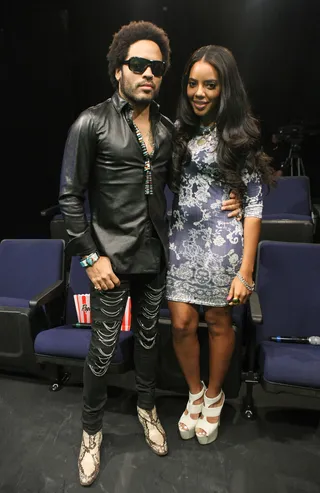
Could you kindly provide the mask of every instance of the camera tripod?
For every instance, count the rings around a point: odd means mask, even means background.
[[[304,176],[306,175],[304,166],[303,161],[300,154],[301,146],[296,143],[291,143],[288,157],[286,159],[282,165],[281,168],[284,174],[292,176]]]

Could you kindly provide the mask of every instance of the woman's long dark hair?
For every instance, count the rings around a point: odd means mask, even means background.
[[[244,86],[238,70],[236,62],[231,52],[222,46],[209,45],[200,48],[193,53],[186,65],[182,81],[182,89],[178,105],[176,122],[173,134],[173,161],[171,182],[173,191],[177,192],[179,188],[181,168],[190,158],[188,147],[189,140],[196,134],[200,124],[200,119],[194,112],[187,96],[187,89],[190,72],[193,65],[198,61],[202,60],[212,65],[218,73],[221,90],[216,117],[216,123],[219,142],[217,150],[217,159],[221,175],[221,180],[241,195],[246,190],[241,178],[241,172],[245,165],[250,171],[258,171],[264,183],[269,184],[273,182],[271,169],[269,165],[271,159],[261,151],[260,142],[260,131],[257,120],[253,117]]]

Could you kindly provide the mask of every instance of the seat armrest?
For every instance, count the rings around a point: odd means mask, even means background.
[[[249,299],[251,316],[252,320],[255,324],[261,324],[263,320],[261,308],[258,293],[254,291],[250,297]]]
[[[55,215],[60,213],[60,206],[57,204],[41,211],[40,213],[42,217],[45,217],[50,218],[54,216]]]
[[[56,299],[64,293],[64,290],[65,284],[64,280],[59,280],[34,297],[34,298],[29,301],[29,307],[34,309],[37,305],[38,306],[44,305]]]
[[[314,227],[314,234],[316,231],[316,229],[318,226],[319,221],[320,217],[319,211],[316,207],[312,206],[311,210],[311,214],[312,220]]]

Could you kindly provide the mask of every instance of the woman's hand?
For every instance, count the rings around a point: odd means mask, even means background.
[[[252,292],[247,289],[237,276],[233,280],[231,285],[227,299],[230,306],[235,306],[241,304],[245,304]],[[253,283],[252,275],[248,275],[241,274],[242,276],[251,287]]]
[[[228,210],[233,211],[228,214],[228,217],[232,218],[235,217],[238,221],[242,220],[243,214],[242,207],[242,203],[235,191],[231,191],[229,195],[229,199],[225,201],[222,202],[222,205],[221,209],[224,210]]]

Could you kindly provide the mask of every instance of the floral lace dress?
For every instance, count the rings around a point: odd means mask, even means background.
[[[243,252],[243,224],[235,219],[227,217],[229,211],[221,211],[222,201],[229,198],[230,189],[219,181],[219,168],[216,162],[217,135],[215,129],[209,133],[194,137],[189,143],[191,158],[190,162],[183,168],[179,195],[175,196],[173,203],[171,221],[169,232],[169,267],[167,275],[167,300],[176,301],[206,306],[228,306],[227,297],[232,282],[241,265]],[[243,201],[244,217],[254,217],[261,218],[263,205],[261,180],[258,175],[244,170],[242,175],[242,179],[247,188]]]

